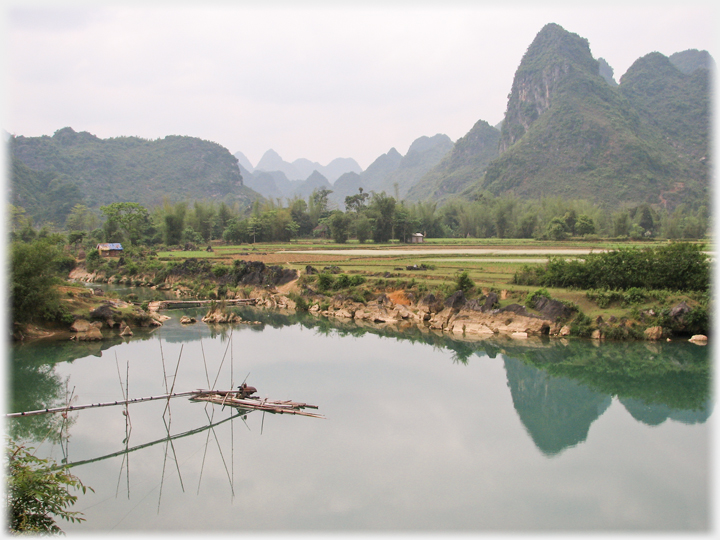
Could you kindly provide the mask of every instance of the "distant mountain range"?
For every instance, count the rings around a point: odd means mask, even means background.
[[[278,171],[283,172],[288,180],[305,180],[316,170],[332,183],[343,174],[347,172],[354,172],[359,173],[363,170],[353,158],[337,158],[331,161],[327,166],[302,158],[296,160],[291,163],[284,161],[278,153],[270,148],[262,157],[255,168],[243,153],[238,151],[234,155],[238,160],[239,164],[247,171],[251,173],[257,171],[269,172]]]
[[[587,40],[552,23],[545,26],[529,46],[515,74],[504,120],[494,128],[481,119],[453,145],[446,135],[418,138],[403,157],[394,147],[376,159],[365,171],[347,171],[335,180],[326,175],[322,187],[334,190],[329,199],[342,208],[342,201],[361,187],[366,191],[383,191],[409,201],[444,201],[454,197],[475,198],[486,192],[532,198],[548,196],[582,199],[612,207],[647,203],[671,209],[683,202],[707,201],[709,196],[710,138],[710,73],[715,64],[708,51],[686,50],[667,57],[655,52],[637,60],[617,83],[612,67],[603,58],[593,59]],[[279,156],[268,153],[263,158],[265,171],[274,167],[281,172]],[[265,195],[272,186],[259,181],[247,184]],[[286,196],[297,192],[299,183],[274,192]]]
[[[442,133],[431,137],[423,136],[413,142],[404,157],[394,147],[377,159],[363,172],[354,160],[333,160],[323,171],[334,170],[335,172],[326,177],[317,167],[303,180],[293,179],[288,175],[298,176],[300,168],[297,163],[308,165],[309,160],[297,160],[291,164],[286,162],[274,151],[269,150],[253,170],[247,168],[243,163],[251,166],[241,151],[234,154],[241,166],[241,171],[246,185],[266,197],[273,199],[290,199],[294,197],[307,198],[314,189],[327,189],[332,191],[327,200],[337,208],[344,209],[345,197],[358,193],[359,187],[368,192],[384,192],[404,198],[412,186],[444,156],[453,146],[451,139]]]
[[[306,198],[316,189],[331,189],[330,204],[343,210],[345,197],[364,191],[382,192],[410,201],[445,201],[454,197],[474,199],[486,192],[529,198],[552,196],[586,200],[613,208],[647,203],[671,209],[682,203],[708,203],[710,184],[710,84],[714,61],[707,51],[686,50],[667,57],[655,51],[637,60],[617,82],[612,68],[603,58],[594,59],[587,40],[554,24],[547,24],[534,38],[517,68],[503,121],[494,127],[479,119],[468,133],[454,143],[444,134],[416,138],[404,156],[392,147],[363,171],[353,158],[337,158],[325,166],[302,158],[289,163],[269,149],[254,168],[243,152],[231,153],[217,144],[192,137],[170,136],[153,141],[132,137],[102,138],[63,127],[51,137],[10,136],[7,142],[12,162],[11,203],[24,207],[37,223],[50,220],[60,224],[75,201],[93,207],[118,201],[134,201],[150,207],[167,200],[224,200],[248,207],[259,198],[279,199]]]

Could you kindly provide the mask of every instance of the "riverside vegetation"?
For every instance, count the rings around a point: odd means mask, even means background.
[[[490,261],[462,256],[453,258],[443,255],[392,255],[392,250],[372,256],[353,256],[349,249],[344,256],[321,254],[318,249],[346,245],[317,238],[290,243],[232,244],[213,240],[204,250],[187,242],[172,249],[160,244],[142,244],[152,227],[148,212],[138,205],[127,203],[107,212],[104,226],[87,237],[81,233],[60,234],[40,231],[35,238],[23,236],[27,228],[16,231],[12,249],[12,298],[14,334],[19,339],[48,332],[62,332],[90,313],[98,329],[160,325],[162,319],[132,293],[123,298],[97,298],[83,285],[62,280],[69,276],[75,280],[153,288],[156,301],[167,297],[168,291],[178,298],[216,300],[253,298],[264,307],[293,309],[373,323],[415,325],[467,338],[479,338],[496,333],[570,335],[611,339],[652,339],[710,333],[710,263],[700,244],[684,242],[596,242],[591,245],[610,250],[605,253],[593,253],[570,259],[556,255],[544,263],[526,264],[508,256]],[[523,248],[587,246],[586,239],[551,243],[536,240],[492,242],[496,246],[513,246],[522,254]],[[122,257],[103,258],[93,246],[93,236],[104,234],[104,239],[127,240]],[[119,209],[129,210],[125,215],[142,216],[140,220],[124,219]],[[447,247],[453,244],[439,238],[434,245]],[[287,252],[302,247],[309,248],[306,254]],[[253,228],[250,224],[245,233],[257,233]]]

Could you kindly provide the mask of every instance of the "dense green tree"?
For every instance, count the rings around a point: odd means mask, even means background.
[[[65,227],[66,225],[67,230],[86,231],[90,231],[97,228],[99,221],[97,214],[89,209],[87,206],[80,204],[76,204],[72,209],[66,220]]]
[[[631,224],[630,217],[628,212],[623,210],[615,214],[613,218],[613,232],[614,236],[618,237],[623,236],[628,236],[630,232],[630,228]]]
[[[39,320],[55,320],[65,315],[59,301],[59,296],[54,286],[62,274],[67,275],[74,265],[74,259],[63,255],[56,237],[52,235],[43,239],[38,239],[29,243],[21,242],[14,242],[11,247],[11,260],[10,271],[11,285],[10,290],[13,321],[23,323]]]
[[[592,219],[588,216],[582,213],[577,219],[575,226],[575,230],[576,234],[582,236],[595,233],[595,225]]]
[[[144,227],[148,225],[149,221],[149,214],[146,208],[137,203],[127,202],[113,203],[106,206],[102,206],[100,210],[106,218],[106,232],[108,236],[107,242],[118,241],[115,240],[117,233],[121,230],[125,233],[127,238],[133,245],[137,244],[140,239]]]
[[[330,213],[328,206],[328,197],[333,191],[323,188],[322,189],[313,191],[309,198],[308,205],[308,213],[313,227],[317,226],[322,218],[323,219],[329,217]]]
[[[354,227],[355,235],[359,243],[363,243],[369,239],[372,235],[372,224],[369,218],[362,214],[355,219],[353,227]]]
[[[557,217],[551,220],[547,227],[547,234],[548,238],[558,241],[566,239],[567,233],[564,219]]]
[[[256,239],[262,232],[263,221],[259,217],[253,216],[247,220],[247,233],[252,239],[252,243],[256,243]]]
[[[393,230],[393,221],[396,203],[395,198],[388,196],[383,192],[381,193],[373,193],[368,209],[368,213],[373,225],[373,239],[375,243],[383,243],[387,242],[392,238]]]
[[[239,244],[250,241],[251,237],[248,233],[249,227],[248,220],[241,220],[238,218],[231,218],[228,223],[227,226],[223,232],[222,237],[225,242],[231,244]]]
[[[328,220],[332,239],[338,243],[344,243],[347,241],[349,234],[351,222],[351,217],[340,211],[334,211]]]
[[[366,209],[367,200],[370,196],[367,192],[366,194],[361,186],[359,189],[359,193],[355,195],[347,196],[345,199],[345,205],[347,210],[352,212],[359,213]]]

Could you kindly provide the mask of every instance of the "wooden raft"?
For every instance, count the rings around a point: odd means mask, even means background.
[[[314,409],[318,409],[317,406],[304,403],[295,402],[290,400],[280,401],[276,400],[262,399],[255,397],[241,397],[239,393],[235,391],[205,391],[201,390],[191,397],[191,401],[204,401],[240,409],[257,410],[280,414],[293,414],[313,417],[318,418],[326,418],[322,415],[302,410],[307,408]]]

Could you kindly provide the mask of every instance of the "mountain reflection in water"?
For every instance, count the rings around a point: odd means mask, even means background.
[[[8,406],[11,412],[62,406],[77,385],[78,404],[117,400],[128,368],[131,398],[162,394],[179,364],[176,392],[209,386],[223,367],[216,389],[239,384],[246,376],[265,398],[302,400],[318,405],[326,420],[251,415],[246,421],[234,411],[173,398],[171,419],[161,401],[130,405],[131,427],[118,407],[81,411],[67,416],[43,415],[6,421],[8,434],[74,466],[72,471],[98,492],[82,498],[88,522],[67,531],[122,529],[163,530],[351,530],[522,530],[655,529],[701,530],[707,525],[708,430],[704,425],[711,415],[709,348],[678,342],[654,344],[548,339],[514,340],[500,335],[484,341],[467,341],[413,327],[366,325],[308,315],[238,308],[239,315],[262,324],[228,326],[180,325],[180,315],[203,315],[201,310],[168,311],[172,318],[155,331],[139,329],[131,339],[116,337],[99,343],[41,342],[13,345],[10,358]],[[643,508],[640,513],[623,513],[633,505]],[[235,375],[230,368],[234,345]],[[118,488],[128,499],[119,503]]]

